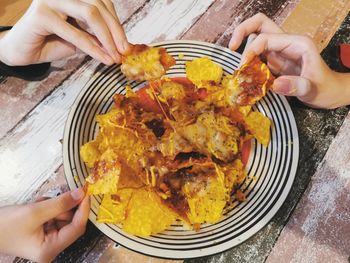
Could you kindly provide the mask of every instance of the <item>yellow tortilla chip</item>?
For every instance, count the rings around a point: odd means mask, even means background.
[[[266,146],[269,144],[270,136],[270,131],[271,123],[270,119],[263,115],[262,113],[258,112],[250,112],[246,118],[245,117],[245,121],[251,134],[258,140],[258,142]]]
[[[192,224],[215,223],[219,221],[222,216],[222,213],[228,199],[228,192],[224,185],[224,183],[218,175],[216,178],[209,178],[207,185],[194,195],[190,193],[191,183],[187,183],[184,187],[184,191],[190,209],[189,210],[188,217]]]
[[[100,205],[97,217],[97,222],[102,223],[110,223],[115,224],[122,223],[126,216],[126,209],[133,191],[132,189],[121,189],[123,190],[119,190],[117,194],[112,195],[108,194],[104,195],[101,205]]]
[[[247,106],[241,106],[239,107],[239,111],[245,116],[246,116],[250,113],[251,109],[251,106],[249,105]]]
[[[129,203],[127,210],[127,216],[124,222],[123,229],[130,234],[142,236],[147,236],[158,233],[163,231],[176,220],[176,215],[171,210],[161,203],[160,199],[153,191],[149,191],[142,188],[134,191]]]
[[[105,194],[112,193],[112,194],[117,192],[117,188],[121,167],[116,154],[113,150],[108,149],[106,152],[104,152],[98,162],[96,163],[92,172],[86,179],[86,181],[88,184],[87,193],[90,195]]]
[[[233,163],[233,164],[227,167],[226,166],[224,170],[225,178],[225,184],[226,188],[230,189],[230,193],[231,191],[235,185],[238,185],[243,182],[246,177],[246,172],[244,168],[244,166],[241,160],[240,159],[236,159]]]
[[[219,83],[222,77],[223,73],[223,69],[217,64],[212,61],[207,57],[200,57],[202,58],[195,59],[191,61],[186,63],[186,74],[187,78],[197,86],[200,87],[204,86],[206,83],[214,81],[217,85]]]
[[[91,168],[93,167],[95,162],[97,161],[101,154],[98,148],[99,143],[95,140],[93,140],[83,145],[80,150],[80,155],[82,159],[86,164],[89,168]]]

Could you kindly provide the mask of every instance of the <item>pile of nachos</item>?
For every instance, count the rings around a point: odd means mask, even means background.
[[[100,129],[95,139],[83,145],[80,152],[82,159],[90,169],[90,173],[86,180],[86,187],[88,195],[103,195],[97,218],[97,222],[118,224],[130,235],[147,236],[162,232],[178,220],[192,229],[199,230],[202,223],[215,223],[221,220],[225,209],[239,193],[239,186],[247,176],[242,158],[243,145],[253,138],[266,147],[269,142],[271,121],[261,113],[252,111],[251,107],[265,95],[272,83],[273,77],[266,65],[257,58],[242,66],[231,75],[224,75],[222,68],[207,57],[203,57],[186,62],[186,78],[172,78],[162,77],[166,70],[176,62],[164,49],[143,46],[123,59],[122,71],[129,79],[148,80],[148,84],[143,88],[135,92],[130,86],[126,86],[126,95],[114,94],[114,106],[105,114],[95,116]]]

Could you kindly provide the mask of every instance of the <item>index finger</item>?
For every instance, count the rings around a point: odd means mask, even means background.
[[[246,37],[252,33],[283,33],[283,31],[278,25],[265,15],[261,13],[258,13],[252,17],[242,22],[241,24],[236,27],[234,31],[231,39],[229,44],[229,48],[232,50],[236,50],[240,45],[245,37]]]
[[[57,236],[57,240],[50,240],[54,244],[50,244],[52,248],[57,251],[61,251],[67,247],[71,244],[82,235],[84,234],[89,213],[90,209],[90,199],[87,195],[82,201],[75,212],[71,222],[60,229]]]
[[[281,34],[262,33],[256,37],[246,49],[242,55],[242,63],[246,63],[250,61],[253,57],[258,56],[266,52],[276,52],[282,55],[286,58],[291,60],[296,61],[305,56],[314,50],[315,48],[312,41],[306,37],[301,35]]]

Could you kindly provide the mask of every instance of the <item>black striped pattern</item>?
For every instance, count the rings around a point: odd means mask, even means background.
[[[102,232],[118,243],[128,248],[144,254],[159,257],[176,259],[197,257],[214,254],[228,249],[246,240],[266,225],[283,203],[292,185],[297,167],[299,148],[298,136],[295,121],[290,108],[285,98],[269,92],[266,97],[253,108],[253,110],[262,112],[273,121],[270,145],[266,148],[254,141],[252,147],[247,167],[248,171],[248,177],[241,187],[248,200],[242,203],[236,202],[234,208],[228,211],[219,223],[208,225],[203,225],[199,232],[189,231],[179,222],[160,234],[146,238],[131,236],[122,231],[119,226],[107,224],[96,224],[96,216],[101,196],[92,197],[90,219]],[[94,138],[98,130],[94,115],[107,112],[112,105],[112,96],[116,93],[125,93],[124,87],[127,81],[120,71],[119,64],[103,69],[83,88],[72,108],[66,124],[64,138],[64,163],[65,173],[70,187],[75,188],[82,185],[88,172],[86,167],[79,157],[79,150],[81,145]],[[203,56],[207,56],[223,67],[225,74],[229,74],[239,66],[240,54],[230,52],[228,49],[202,42],[182,41],[163,42],[155,45],[165,47],[169,53],[175,57],[178,62],[168,72],[167,76],[185,76],[185,62]],[[142,87],[145,83],[131,83],[132,87],[136,89]],[[179,58],[180,53],[185,57]]]

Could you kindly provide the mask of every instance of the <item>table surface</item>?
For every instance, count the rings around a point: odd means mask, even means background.
[[[221,254],[185,261],[194,263],[205,262],[281,262],[281,258],[286,262],[350,262],[350,118],[347,106],[333,110],[317,110],[306,107],[294,99],[289,99],[298,126],[300,142],[300,156],[296,179],[286,201],[271,222],[246,242]],[[0,77],[0,165],[2,172],[0,176],[0,205],[29,202],[52,189],[67,190],[62,164],[62,148],[61,141],[65,123],[70,107],[82,86],[92,77],[98,64],[84,55],[77,55],[54,63],[47,77],[39,81],[30,82],[10,77]],[[350,43],[350,0],[281,0],[269,1],[247,0],[204,0],[182,1],[131,0],[127,1],[115,0],[117,11],[131,42],[149,43],[163,40],[184,39],[200,40],[227,46],[232,31],[240,22],[258,12],[264,12],[279,24],[288,32],[307,34],[313,38],[326,61],[334,69],[339,71],[344,70],[339,64],[336,47],[341,43]],[[175,262],[143,256],[117,245],[105,237],[94,225],[88,223],[86,234],[57,257],[56,262]],[[0,25],[13,24],[23,13],[32,1],[26,0],[2,0],[0,11]],[[24,262],[24,260],[7,255],[0,255],[0,262]]]

